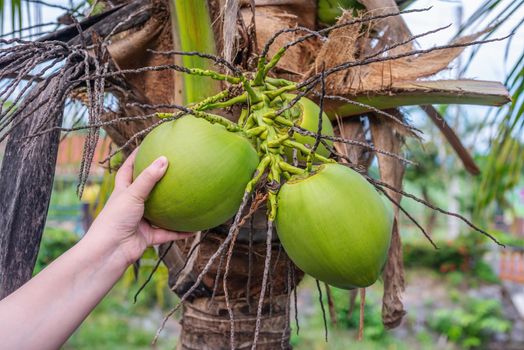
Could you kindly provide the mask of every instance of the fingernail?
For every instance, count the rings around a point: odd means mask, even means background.
[[[162,156],[160,157],[154,161],[154,166],[160,169],[166,167],[168,163],[168,161],[166,157],[164,156]]]

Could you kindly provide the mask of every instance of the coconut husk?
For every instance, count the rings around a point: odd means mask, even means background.
[[[371,28],[375,33],[379,33],[380,37],[378,44],[373,47],[368,46],[366,52],[368,54],[379,51],[387,46],[401,42],[411,37],[411,32],[403,18],[400,16],[394,16],[375,21]],[[378,15],[396,12],[400,12],[395,0],[359,0],[360,3],[366,7],[367,13],[369,15]],[[409,51],[413,49],[415,43],[409,43],[409,44],[395,48],[390,51],[391,54],[396,54]]]
[[[314,67],[309,74],[318,73],[321,67],[330,68],[341,64],[347,62],[356,60],[358,56],[358,52],[359,44],[363,35],[362,27],[359,23],[354,25],[348,26],[333,30],[329,35],[328,40],[324,43],[319,51],[316,59]],[[351,77],[344,72],[335,74],[336,80],[347,85],[353,86],[353,82],[344,79]],[[339,19],[337,23],[341,23],[349,21],[355,18],[350,11],[345,11]],[[326,82],[326,88],[331,92],[333,89],[333,77],[329,77]]]
[[[461,47],[434,51],[426,53],[388,61],[372,63],[347,69],[332,75],[327,79],[326,86],[329,94],[354,96],[359,95],[385,93],[396,89],[397,85],[407,81],[412,81],[431,76],[447,68],[450,63],[465,49]],[[410,37],[410,33],[402,29],[405,24],[403,21],[389,21],[385,29],[383,20],[377,20],[370,23],[365,29],[363,25],[355,25],[343,27],[332,31],[316,59],[314,68],[310,73],[318,73],[318,67],[325,63],[327,68],[333,67],[349,61],[353,61],[365,59],[371,51],[377,51],[376,46],[371,50],[373,40],[378,39],[370,33],[385,31],[390,34],[383,34],[378,38],[380,45],[385,46],[403,41]],[[487,30],[459,38],[449,44],[464,44],[474,41]],[[413,50],[412,44],[408,44],[387,52],[388,56]],[[337,22],[341,23],[353,19],[352,13],[346,11]],[[396,23],[402,30],[394,31],[392,27]],[[387,19],[397,19],[400,17],[396,16]]]
[[[316,14],[314,0],[304,0],[299,7],[298,2],[292,0],[270,1],[265,1],[255,1],[256,10],[255,17],[257,48],[262,49],[267,41],[280,29],[301,26],[314,29]],[[277,69],[284,72],[291,73],[287,78],[295,80],[302,78],[314,61],[314,56],[321,46],[317,39],[306,41],[289,49],[277,65]],[[305,34],[301,32],[286,33],[278,37],[269,50],[269,57],[273,56],[281,47],[290,41]],[[250,8],[245,7],[241,9],[242,18],[246,24],[252,22],[252,12]]]
[[[386,328],[393,328],[398,326],[406,313],[403,306],[401,296],[405,286],[401,240],[399,231],[398,220],[399,209],[395,205],[395,218],[393,227],[392,236],[388,257],[383,273],[384,285],[384,289],[382,313],[382,319]],[[371,132],[374,144],[377,148],[397,154],[400,154],[402,146],[404,143],[404,138],[400,133],[396,131],[396,126],[393,122],[381,120],[377,118],[373,118],[371,122]],[[386,183],[401,191],[402,187],[402,180],[404,172],[404,164],[395,159],[377,153],[381,181]],[[392,190],[386,189],[388,195],[400,204],[401,196],[399,193]],[[401,118],[403,117],[397,110],[392,110],[388,112]]]

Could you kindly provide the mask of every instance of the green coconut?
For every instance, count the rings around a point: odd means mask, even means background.
[[[309,131],[317,133],[318,127],[318,119],[320,110],[319,106],[308,98],[302,97],[296,105],[301,109],[299,120],[294,123],[299,126]],[[327,115],[323,112],[322,121],[322,135],[330,136],[334,136],[333,126]],[[315,137],[302,135],[298,133],[294,133],[294,139],[298,142],[311,147],[315,144]],[[325,157],[330,156],[330,151],[321,143],[317,149],[317,153]],[[286,154],[290,162],[292,159],[292,150],[286,150]],[[297,157],[299,161],[303,162],[307,159],[299,153]],[[286,97],[291,100],[296,96],[287,93]],[[327,142],[330,146],[334,145],[332,141],[327,140]]]
[[[170,163],[165,175],[154,188],[145,204],[145,217],[154,225],[172,230],[192,232],[212,228],[225,222],[235,214],[241,202],[246,185],[250,180],[259,162],[257,153],[249,141],[241,134],[227,131],[223,126],[190,116],[185,116],[177,120],[162,124],[149,133],[142,143],[136,157],[134,171],[135,178],[159,156],[166,156]]]
[[[276,220],[277,233],[285,250],[293,262],[301,269],[315,278],[340,288],[348,289],[368,286],[374,283],[380,275],[387,258],[391,237],[393,218],[392,206],[386,203],[372,185],[356,172],[341,164],[327,164],[317,167],[315,172],[305,176],[293,178],[282,186],[278,195],[278,210]]]

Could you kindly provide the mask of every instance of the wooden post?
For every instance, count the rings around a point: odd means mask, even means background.
[[[63,110],[63,104],[65,97],[61,91],[70,81],[72,70],[67,70],[62,78],[56,77],[48,82],[46,88],[34,101],[27,105],[18,117],[25,119],[9,136],[4,158],[1,165],[0,176],[0,300],[7,296],[31,278],[36,260],[45,223],[52,189],[60,134],[59,130],[34,138],[24,138],[37,131],[38,125],[46,129],[61,125]],[[49,115],[45,107],[50,103],[59,103],[60,108],[56,108],[52,115]],[[43,82],[33,89],[29,96],[33,96]],[[47,101],[44,105],[32,112],[43,101]]]

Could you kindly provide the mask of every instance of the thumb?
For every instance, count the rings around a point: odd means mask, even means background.
[[[155,185],[163,176],[167,170],[168,162],[167,157],[161,156],[145,169],[144,169],[131,185],[128,188],[129,193],[134,197],[137,198],[143,202],[145,201]]]

